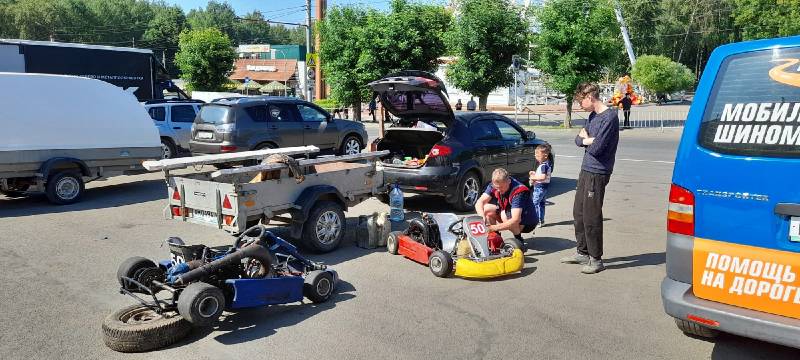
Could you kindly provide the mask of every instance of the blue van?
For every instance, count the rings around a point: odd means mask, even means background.
[[[738,43],[721,46],[712,53],[696,91],[677,153],[669,199],[667,230],[667,247],[666,276],[662,283],[661,294],[666,313],[674,317],[679,328],[686,333],[710,338],[721,331],[789,346],[800,347],[800,161],[800,36],[792,37]]]

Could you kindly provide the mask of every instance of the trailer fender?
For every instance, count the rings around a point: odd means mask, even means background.
[[[342,206],[343,211],[347,211],[347,204],[344,197],[335,187],[328,185],[316,185],[305,189],[300,195],[295,202],[295,208],[291,213],[292,217],[291,236],[294,238],[299,238],[302,232],[303,224],[306,220],[311,210],[318,201],[322,200],[333,201]]]
[[[78,168],[83,176],[92,176],[88,166],[81,160],[75,158],[63,157],[55,157],[57,158],[52,158],[44,162],[40,168],[38,175],[39,175],[44,179],[48,179],[51,173],[56,173],[59,168]]]

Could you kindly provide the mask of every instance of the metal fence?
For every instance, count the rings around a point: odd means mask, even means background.
[[[652,108],[633,108],[630,115],[629,126],[633,128],[679,128],[684,126],[688,113],[688,107],[683,109],[670,109],[667,107],[660,107],[656,109]],[[624,113],[620,109],[619,113],[620,125],[624,126]]]

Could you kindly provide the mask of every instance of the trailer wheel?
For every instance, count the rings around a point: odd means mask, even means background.
[[[430,255],[429,260],[429,267],[431,271],[435,276],[440,277],[445,277],[449,276],[453,269],[453,260],[450,254],[445,252],[441,250],[437,250]]]
[[[316,270],[309,273],[304,280],[304,285],[303,290],[304,296],[314,303],[319,303],[327,301],[332,296],[335,286],[333,277],[329,272]]]
[[[178,311],[187,321],[196,326],[203,327],[214,325],[224,309],[226,301],[222,290],[212,285],[201,282],[189,284],[178,297]]]
[[[346,219],[341,205],[335,202],[329,201],[319,201],[312,209],[307,220],[303,226],[303,242],[312,249],[321,252],[329,252],[337,248],[344,236],[346,228]]]
[[[72,204],[78,201],[82,195],[85,189],[82,176],[78,172],[68,171],[62,171],[51,176],[46,183],[46,195],[49,201],[52,203],[60,205]]]
[[[189,334],[192,326],[183,317],[174,312],[159,314],[147,307],[138,304],[123,308],[111,314],[104,319],[102,326],[104,342],[110,349],[120,352],[141,352],[161,348],[177,342]]]
[[[698,336],[706,338],[713,338],[719,336],[719,330],[713,329],[700,325],[696,323],[681,319],[675,318],[675,322],[678,328],[682,331],[687,334]]]
[[[387,238],[386,242],[387,250],[390,254],[396,255],[398,253],[399,245],[399,236],[404,233],[400,231],[393,231],[395,232],[391,232]]]

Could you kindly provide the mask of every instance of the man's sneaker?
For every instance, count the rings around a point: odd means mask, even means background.
[[[564,257],[560,259],[561,264],[562,263],[569,264],[584,264],[584,265],[589,263],[590,257],[587,255],[577,253],[570,256]]]
[[[521,247],[521,249],[520,249],[523,253],[526,252],[526,246],[524,238],[520,235],[516,235],[514,236],[516,240],[520,243]]]
[[[583,266],[581,270],[582,273],[587,274],[594,274],[603,271],[605,268],[603,264],[601,259],[598,259],[590,258],[589,263]]]
[[[545,226],[545,222],[544,221],[540,221],[538,225],[539,228],[541,228]]]

